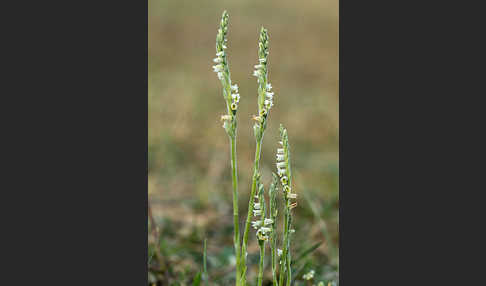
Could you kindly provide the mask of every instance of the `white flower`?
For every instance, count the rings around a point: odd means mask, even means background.
[[[266,84],[266,88],[269,92],[272,88],[272,87],[271,83],[267,83],[269,84]]]
[[[255,65],[254,67],[255,69],[259,69],[263,67],[260,63],[259,65]]]
[[[264,225],[268,225],[273,223],[273,220],[271,219],[265,219],[264,221]]]
[[[286,169],[278,169],[277,172],[280,177],[285,174],[286,174]]]
[[[218,72],[223,70],[223,65],[221,64],[217,64],[219,65],[214,65],[213,68],[215,72]]]
[[[231,115],[222,115],[221,118],[222,121],[229,120],[231,119]]]
[[[283,161],[284,159],[284,155],[282,154],[276,154],[276,157],[278,161]]]
[[[266,62],[266,58],[260,58],[259,61],[261,63],[265,63]]]
[[[283,142],[281,141],[279,141],[279,144],[283,146]],[[283,150],[283,149],[282,148],[282,150]]]
[[[295,233],[295,229],[290,229],[290,233]]]
[[[280,256],[282,255],[283,251],[281,249],[277,249],[277,255]]]
[[[254,216],[261,215],[262,211],[260,210],[253,210],[254,214]]]
[[[295,193],[288,193],[287,196],[287,198],[292,199],[296,199],[297,198],[297,194]]]
[[[223,73],[222,72],[218,72],[217,75],[220,80],[223,80]]]
[[[265,100],[264,103],[266,106],[271,106],[269,107],[273,106],[273,104],[271,100]]]
[[[273,98],[274,92],[266,92],[266,96],[270,98]]]
[[[258,229],[259,225],[260,227],[262,222],[260,221],[259,221],[252,221],[252,227],[256,229]]]
[[[284,149],[282,148],[278,148],[277,150],[277,154],[284,154]],[[282,143],[281,140],[280,143]]]
[[[310,270],[309,272],[303,275],[303,277],[305,280],[309,280],[313,279],[315,272],[314,270]]]
[[[237,93],[238,89],[238,85],[236,84],[235,84],[231,86],[231,90],[236,91]]]
[[[221,57],[223,54],[224,56],[224,51],[219,51],[221,52],[216,53],[216,56]]]
[[[266,227],[262,227],[260,228],[261,232],[265,233],[270,232],[271,232],[271,228]]]
[[[254,205],[254,209],[258,209],[256,210],[260,209],[260,203],[255,203]]]
[[[215,58],[212,60],[216,63],[220,63],[224,60],[222,58],[218,57],[216,58]]]
[[[223,44],[222,47],[223,49],[227,49],[227,46]]]
[[[259,70],[255,70],[253,73],[253,76],[259,77],[260,75],[260,71]]]
[[[238,94],[233,94],[231,95],[233,99],[237,102],[239,102],[240,98],[240,95]]]
[[[285,162],[277,162],[276,164],[277,168],[285,168],[286,165]]]

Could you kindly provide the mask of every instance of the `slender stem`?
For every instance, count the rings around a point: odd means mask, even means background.
[[[207,269],[207,240],[205,237],[204,242],[203,259],[203,279],[205,283],[206,286],[209,286],[208,281],[209,279]]]
[[[252,184],[249,201],[248,206],[248,212],[244,231],[242,248],[241,249],[241,259],[242,267],[246,267],[246,256],[248,240],[248,236],[252,217],[254,204],[253,203],[256,190],[257,178],[258,174],[260,157],[261,151],[261,143],[263,138],[263,134],[261,138],[256,144],[256,148],[254,164],[254,171]]]
[[[283,245],[283,249],[281,259],[283,264],[280,271],[279,282],[279,286],[282,286],[284,281],[284,276],[286,268],[287,262],[287,249],[288,243],[287,245],[289,229],[288,224],[288,218],[289,214],[288,207],[288,200],[286,199],[285,215],[284,224],[284,229],[283,236],[284,234]]]
[[[275,229],[273,229],[271,236],[271,257],[272,271],[273,285],[276,286],[278,285],[277,276],[277,249]]]
[[[238,201],[237,167],[236,150],[236,135],[230,137],[231,147],[231,158],[232,176],[233,198],[233,206],[234,228],[234,245],[236,260],[237,271],[236,272],[236,281],[237,285],[239,284],[240,268],[240,241],[239,224]]]
[[[265,249],[265,245],[263,241],[259,243],[260,245],[260,254],[259,269],[258,273],[257,286],[261,286],[262,285],[263,275],[264,261]]]
[[[287,255],[286,260],[287,276],[286,285],[289,286],[290,286],[291,282],[291,273],[292,275],[291,267],[291,263],[290,244],[290,237],[287,237]],[[288,224],[288,228],[290,228],[291,224],[291,218],[290,209],[289,211],[288,220],[289,220]],[[288,234],[287,236],[289,236]]]

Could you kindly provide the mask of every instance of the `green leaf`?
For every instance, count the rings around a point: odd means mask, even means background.
[[[315,250],[324,242],[322,241],[319,242],[313,245],[307,249],[302,252],[301,253],[298,257],[291,262],[292,265],[294,265],[299,262],[299,261],[303,259]]]
[[[201,271],[198,271],[198,272],[195,277],[193,281],[193,284],[191,285],[196,286],[200,286],[201,282]]]

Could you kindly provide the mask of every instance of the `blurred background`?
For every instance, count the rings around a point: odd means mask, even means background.
[[[281,122],[288,130],[292,153],[293,187],[299,196],[293,219],[296,231],[292,244],[292,257],[297,258],[308,249],[316,249],[295,263],[294,285],[316,285],[321,282],[337,281],[339,272],[338,249],[339,174],[338,51],[338,0],[311,0],[301,1],[279,0],[255,1],[181,0],[176,1],[149,0],[148,22],[148,142],[149,158],[148,175],[149,197],[153,219],[159,229],[159,238],[153,230],[149,234],[149,283],[159,285],[191,285],[196,273],[202,269],[203,241],[207,237],[207,260],[210,285],[234,285],[234,260],[232,244],[232,201],[229,142],[219,118],[225,111],[221,85],[212,69],[215,52],[215,39],[222,12],[226,9],[229,13],[228,56],[233,83],[239,84],[241,97],[238,113],[238,140],[237,147],[239,170],[240,220],[242,224],[246,216],[255,147],[251,118],[257,111],[257,82],[252,73],[257,60],[258,31],[262,25],[268,29],[270,41],[269,68],[269,80],[272,84],[275,97],[263,143],[261,167],[263,181],[267,187],[271,179],[271,173],[275,168],[275,154],[279,137],[278,127]],[[254,231],[250,234],[249,261],[249,282],[253,286],[258,258],[258,250]],[[315,270],[314,279],[310,282],[302,280],[302,274]],[[159,246],[163,262],[153,253]],[[269,265],[266,269],[266,277],[270,278]]]

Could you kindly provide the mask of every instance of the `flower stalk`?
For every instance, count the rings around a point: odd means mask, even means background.
[[[248,212],[243,237],[241,252],[241,257],[242,271],[246,272],[246,262],[248,238],[253,211],[253,202],[257,187],[257,182],[260,178],[259,169],[262,142],[267,123],[267,118],[270,110],[273,105],[273,92],[271,92],[272,87],[268,80],[267,60],[269,52],[268,49],[268,34],[266,29],[262,27],[260,32],[258,53],[259,59],[254,71],[253,75],[257,77],[258,89],[258,115],[253,116],[255,123],[253,127],[256,143],[253,175],[249,201],[248,206]]]
[[[291,229],[292,215],[291,210],[297,206],[297,202],[292,202],[292,199],[297,199],[297,194],[292,193],[291,182],[292,184],[292,177],[290,161],[290,147],[289,147],[287,130],[280,124],[280,134],[281,140],[278,144],[282,145],[277,149],[277,162],[276,164],[278,173],[280,177],[280,182],[282,187],[285,204],[284,231],[283,236],[283,248],[281,262],[284,268],[280,271],[279,286],[283,285],[285,278],[286,282],[286,286],[290,286],[291,280],[291,263],[290,244],[291,234],[296,230]]]
[[[236,282],[240,281],[240,273],[239,269],[240,261],[240,241],[239,222],[238,199],[238,181],[237,166],[236,143],[237,120],[236,115],[240,98],[237,85],[232,83],[226,52],[227,47],[228,13],[224,10],[216,38],[216,58],[213,59],[214,64],[213,69],[221,83],[223,88],[223,96],[225,100],[227,108],[227,114],[221,116],[221,120],[223,121],[223,127],[228,135],[230,142],[230,149],[232,176],[233,203],[234,235],[234,245],[237,269],[236,274]]]

